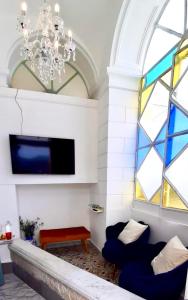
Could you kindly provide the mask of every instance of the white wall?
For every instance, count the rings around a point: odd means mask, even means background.
[[[98,183],[92,186],[90,191],[91,193],[91,202],[99,205],[104,208],[104,213],[97,214],[91,211],[90,214],[91,229],[92,239],[93,243],[100,249],[103,247],[105,239],[106,218],[107,194],[107,158],[108,152],[107,154],[108,134],[108,101],[109,95],[108,86],[104,85],[101,91],[99,91],[100,95],[98,95],[99,99],[98,116],[99,114],[98,121],[98,132],[99,130],[98,139],[98,165],[97,163],[98,171]]]
[[[0,207],[4,207],[0,211],[0,224],[10,220],[13,225],[13,232],[17,238],[19,234],[18,214],[24,217],[41,217],[41,220],[45,222],[45,227],[62,227],[84,225],[89,229],[88,205],[90,198],[89,190],[90,184],[97,182],[97,101],[72,97],[60,96],[42,93],[26,91],[19,91],[17,99],[22,109],[23,115],[23,125],[20,110],[15,100],[16,90],[7,88],[0,88],[0,147],[1,151],[0,160]],[[13,175],[11,169],[11,163],[8,134],[22,134],[29,135],[65,138],[70,138],[75,140],[75,151],[76,173],[70,176],[64,175],[31,175]],[[6,247],[0,247],[0,257],[4,263],[10,260],[8,252]]]
[[[104,207],[104,212],[100,214],[91,213],[91,225],[92,239],[99,249],[103,247],[105,240],[105,230],[108,225],[112,225],[119,221],[125,221],[131,217],[131,208],[133,199],[134,181],[135,150],[136,146],[137,111],[138,103],[137,91],[138,85],[138,78],[133,76],[136,74],[117,74],[112,68],[108,68],[108,78],[99,91],[97,96],[99,99],[99,111],[98,126],[99,130],[98,143],[98,182],[91,190],[91,202],[98,204]]]
[[[0,91],[0,145],[2,153],[0,157],[0,163],[1,167],[0,174],[0,184],[31,184],[54,183],[91,183],[97,181],[97,171],[96,167],[97,155],[97,101],[72,97],[51,95],[43,93],[24,91],[18,93],[17,101],[19,102],[23,112],[23,125],[21,131],[21,114],[18,106],[15,101],[16,90],[12,89],[1,88]],[[12,175],[11,166],[8,134],[21,134],[28,135],[53,137],[62,138],[69,138],[75,140],[75,175],[67,176],[34,176]]]
[[[167,241],[177,234],[186,247],[188,245],[188,234],[187,236],[188,228],[188,223],[187,212],[178,211],[166,209],[163,209],[158,206],[150,204],[142,203],[135,201],[132,210],[132,217],[136,220],[142,220],[146,223],[150,225],[151,233],[150,238],[150,242],[154,243],[158,241]]]
[[[16,192],[15,185],[0,185],[0,225],[5,225],[8,220],[10,220],[12,225],[13,231],[15,237],[19,237],[20,233],[19,231],[18,216],[18,209],[17,205]],[[1,245],[0,248],[0,260],[3,262],[8,262],[10,261],[10,257],[8,249],[9,248],[5,245]]]
[[[108,153],[107,176],[107,206],[106,225],[116,224],[119,221],[125,221],[130,218],[134,191],[134,176],[135,160],[136,138],[137,121],[138,99],[137,92],[138,78],[135,78],[131,81],[132,74],[124,74],[123,80],[121,75],[114,74],[113,69],[109,70],[109,102],[108,141]]]
[[[43,229],[57,228],[68,227],[80,226],[84,226],[89,229],[90,227],[89,220],[88,207],[90,195],[89,192],[89,185],[85,184],[79,185],[75,184],[67,185],[18,185],[17,188],[18,210],[21,217],[24,218],[34,219],[39,216],[41,222],[45,222],[44,223]]]

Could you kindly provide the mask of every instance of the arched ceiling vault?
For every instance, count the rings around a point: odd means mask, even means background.
[[[93,85],[97,84],[106,74],[106,68],[109,64],[112,43],[114,31],[118,16],[123,0],[57,0],[48,0],[53,4],[59,2],[61,9],[61,13],[65,22],[65,26],[71,29],[75,35],[78,46],[78,52],[77,67],[84,73],[87,80],[93,83]],[[16,30],[17,17],[19,13],[21,0],[8,0],[4,1],[0,1],[0,34],[1,38],[0,55],[0,64],[1,68],[6,69],[11,66],[10,58],[11,54],[16,55],[14,54],[16,42],[19,38],[19,34]],[[37,1],[27,0],[28,6],[28,11],[31,16],[37,15],[39,5],[42,1]],[[84,54],[89,62],[93,73],[92,78],[83,62],[83,58]]]

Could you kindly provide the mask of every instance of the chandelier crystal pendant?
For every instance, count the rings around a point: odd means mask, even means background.
[[[65,62],[68,62],[72,58],[75,62],[75,51],[76,47],[73,41],[72,36],[72,32],[69,30],[67,34],[65,34],[64,27],[64,20],[59,16],[60,8],[59,4],[55,4],[53,13],[51,6],[47,0],[43,0],[39,15],[35,29],[32,29],[30,20],[27,15],[27,3],[23,2],[21,5],[21,13],[18,19],[18,25],[17,27],[23,38],[23,44],[20,50],[20,54],[26,61],[30,61],[31,67],[34,73],[37,69],[38,70],[40,78],[45,85],[57,78],[61,81],[63,74],[65,71]]]

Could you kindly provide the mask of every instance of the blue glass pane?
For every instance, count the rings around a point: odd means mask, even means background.
[[[139,129],[138,144],[138,148],[143,147],[147,145],[151,144],[151,142],[149,138],[146,134],[144,130],[140,127]]]
[[[172,134],[186,130],[188,130],[188,117],[179,109],[174,105],[171,105],[170,119],[169,126],[169,132],[170,136]]]
[[[165,124],[162,128],[159,134],[156,139],[156,143],[157,142],[165,140],[167,127],[167,123],[165,123]]]
[[[151,84],[161,75],[172,66],[173,59],[174,55],[177,51],[177,47],[175,47],[155,66],[149,71],[145,77],[145,84],[144,88],[145,88]]]
[[[188,145],[188,134],[184,134],[179,136],[173,137],[168,139],[167,146],[166,164],[167,167],[170,163],[183,148],[184,147],[187,145]]]
[[[164,159],[165,155],[165,143],[163,143],[155,145],[155,148],[160,156],[161,156],[162,159]]]
[[[146,157],[150,149],[150,147],[148,147],[138,150],[137,157],[137,164],[136,169],[138,170],[140,167],[142,163]]]

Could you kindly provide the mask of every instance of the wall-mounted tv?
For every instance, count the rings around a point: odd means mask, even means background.
[[[39,137],[19,135],[9,135],[10,147],[12,166],[12,170],[13,174],[43,174],[70,175],[75,174],[75,145],[74,140],[70,139],[49,138],[45,137]]]

